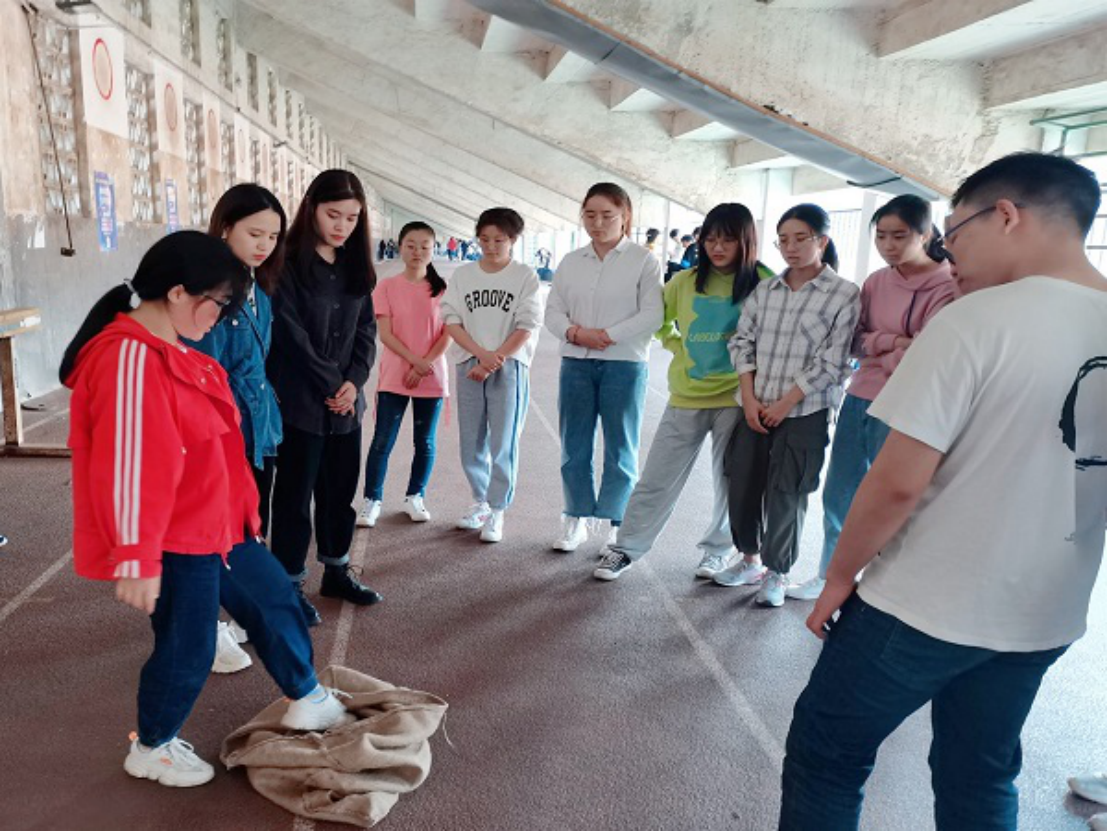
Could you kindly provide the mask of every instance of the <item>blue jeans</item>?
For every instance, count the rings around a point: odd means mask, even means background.
[[[567,516],[607,519],[617,524],[621,522],[629,499],[638,477],[638,452],[645,399],[648,368],[646,362],[562,358],[559,384],[559,421],[562,449],[561,470],[565,509]],[[598,419],[604,440],[604,461],[599,493],[595,489],[593,458]]]
[[[443,402],[443,398],[410,397],[388,392],[378,392],[377,397],[376,420],[374,435],[367,455],[364,493],[368,499],[382,501],[384,481],[390,456],[395,444],[408,403],[412,402],[414,452],[406,496],[424,495],[436,457],[436,429]]]
[[[277,559],[262,545],[251,540],[235,547],[228,556],[227,567],[219,555],[163,554],[161,592],[151,619],[155,640],[154,651],[141,670],[138,695],[138,739],[147,747],[156,747],[176,737],[194,705],[210,673],[215,654],[218,613],[221,605],[247,632],[255,650],[283,694],[293,700],[307,695],[317,684],[310,636],[293,587]]]
[[[1017,828],[1018,796],[1014,782],[1022,766],[1020,734],[1046,671],[1068,647],[1025,653],[1000,652],[943,642],[910,627],[853,595],[844,605],[839,619],[833,625],[808,683],[797,702],[787,740],[779,830],[784,831],[850,831],[858,828],[865,782],[872,771],[879,746],[908,716],[930,701],[933,736],[929,757],[937,831],[1013,831]]]
[[[847,394],[839,412],[823,494],[824,528],[824,543],[818,573],[821,578],[825,578],[832,556],[857,489],[876,458],[888,435],[890,428],[883,422],[868,415],[866,411],[873,402]]]

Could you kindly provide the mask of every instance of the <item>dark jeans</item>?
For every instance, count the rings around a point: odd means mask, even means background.
[[[388,392],[378,392],[377,397],[375,432],[367,455],[364,493],[367,498],[378,501],[382,500],[384,481],[390,456],[395,444],[408,403],[412,402],[414,452],[406,495],[424,495],[432,470],[436,454],[436,429],[443,402],[442,398],[410,397]]]
[[[141,671],[138,694],[139,741],[151,748],[175,738],[190,713],[210,673],[216,649],[216,632],[220,605],[246,630],[257,654],[284,695],[295,700],[311,692],[318,683],[313,668],[312,643],[296,596],[279,563],[264,546],[251,540],[233,548],[225,566],[220,556],[164,553],[160,595],[150,619],[155,637],[154,651]]]
[[[798,700],[787,739],[779,829],[783,831],[844,831],[858,829],[865,783],[873,768],[879,745],[911,714],[931,701],[933,738],[929,756],[937,831],[1014,831],[1017,826],[1018,798],[1014,781],[1021,768],[1020,733],[1046,671],[1068,647],[1025,653],[999,652],[949,643],[930,637],[853,596],[848,600],[832,628],[808,684]]]
[[[251,466],[259,494],[259,510],[261,521],[261,536],[265,539],[268,535],[271,512],[272,491],[275,471],[275,457],[264,457],[262,470]]]
[[[786,419],[766,435],[753,431],[741,414],[729,446],[726,467],[729,483],[729,516],[733,540],[737,549],[745,554],[761,553],[764,564],[771,571],[787,575],[797,558],[809,494],[817,489],[828,441],[828,410],[824,409],[811,414]]]
[[[306,561],[313,528],[312,504],[314,499],[314,526],[318,560],[325,565],[346,565],[349,561],[349,551],[355,527],[356,513],[352,505],[357,491],[361,454],[361,428],[346,434],[317,435],[294,428],[285,423],[283,440],[278,452],[273,501],[272,550],[292,580],[302,583],[306,576]]]

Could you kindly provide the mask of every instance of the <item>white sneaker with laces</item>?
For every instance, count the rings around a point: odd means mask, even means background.
[[[403,508],[410,518],[412,522],[420,523],[429,521],[431,517],[425,506],[423,496],[418,494],[405,497]]]
[[[718,585],[729,587],[733,587],[749,585],[757,585],[761,583],[766,573],[765,567],[759,563],[752,563],[742,559],[737,563],[713,575],[711,579]]]
[[[733,550],[724,552],[705,552],[695,572],[696,577],[705,578],[712,578],[718,573],[727,569],[734,554]]]
[[[1072,777],[1067,780],[1070,790],[1077,796],[1090,801],[1108,805],[1108,778],[1104,773]]]
[[[553,544],[553,550],[565,552],[573,552],[589,538],[589,519],[584,517],[574,517],[563,514],[561,535]]]
[[[214,776],[214,768],[195,754],[193,746],[179,738],[175,738],[156,748],[146,748],[138,740],[137,735],[131,733],[131,748],[124,762],[125,771],[133,777],[149,779],[171,787],[192,787],[208,783]]]
[[[477,530],[482,529],[492,510],[486,502],[480,503],[476,503],[469,508],[466,514],[459,519],[456,524],[457,528],[463,530]]]
[[[814,601],[819,597],[826,583],[825,579],[816,576],[800,584],[792,584],[787,587],[785,591],[785,596],[791,599],[807,601]]]
[[[365,497],[357,515],[356,522],[357,527],[374,528],[382,510],[382,502],[379,500],[373,500]]]
[[[756,602],[760,605],[777,608],[783,606],[788,579],[786,575],[771,571],[767,571],[756,598]]]
[[[244,670],[252,665],[252,659],[238,644],[235,635],[226,622],[220,621],[217,626],[216,645],[216,652],[211,671],[217,674],[228,674]]]
[[[481,530],[480,538],[482,542],[491,543],[496,543],[501,541],[503,537],[503,526],[504,510],[491,510]]]
[[[351,697],[346,693],[319,685],[313,692],[303,698],[292,701],[280,723],[287,729],[320,732],[354,722],[357,718],[354,714],[347,711],[339,697]]]

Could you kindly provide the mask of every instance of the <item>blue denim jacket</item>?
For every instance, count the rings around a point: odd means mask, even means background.
[[[275,457],[282,438],[282,421],[275,393],[266,376],[265,363],[270,349],[273,317],[270,297],[259,287],[255,290],[256,314],[246,301],[236,314],[221,321],[200,342],[189,342],[191,346],[216,359],[227,372],[232,392],[240,411],[248,458],[258,470],[263,467],[265,457]]]

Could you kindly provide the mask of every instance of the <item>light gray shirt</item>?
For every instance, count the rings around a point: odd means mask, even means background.
[[[796,384],[806,396],[790,413],[789,418],[808,415],[825,408],[835,408],[841,400],[842,385],[849,373],[850,347],[860,312],[860,289],[827,266],[819,274],[795,292],[784,280],[787,271],[760,283],[744,303],[736,332],[728,345],[738,375],[754,371],[754,395],[765,405],[775,403]]]
[[[532,333],[526,345],[511,357],[526,365],[530,365],[536,349],[537,335],[543,321],[543,305],[539,279],[531,267],[513,260],[503,270],[491,274],[483,271],[477,262],[469,263],[458,268],[450,279],[440,301],[444,325],[460,324],[475,342],[484,349],[495,350],[516,330],[525,330]],[[474,356],[454,341],[448,349],[448,360],[456,365]]]
[[[662,272],[660,263],[649,250],[625,238],[601,260],[591,243],[566,255],[556,270],[546,308],[545,327],[562,341],[561,355],[565,357],[643,362],[648,359],[651,337],[661,327],[663,318]],[[605,350],[591,350],[566,341],[566,330],[573,326],[604,329],[614,343]]]

